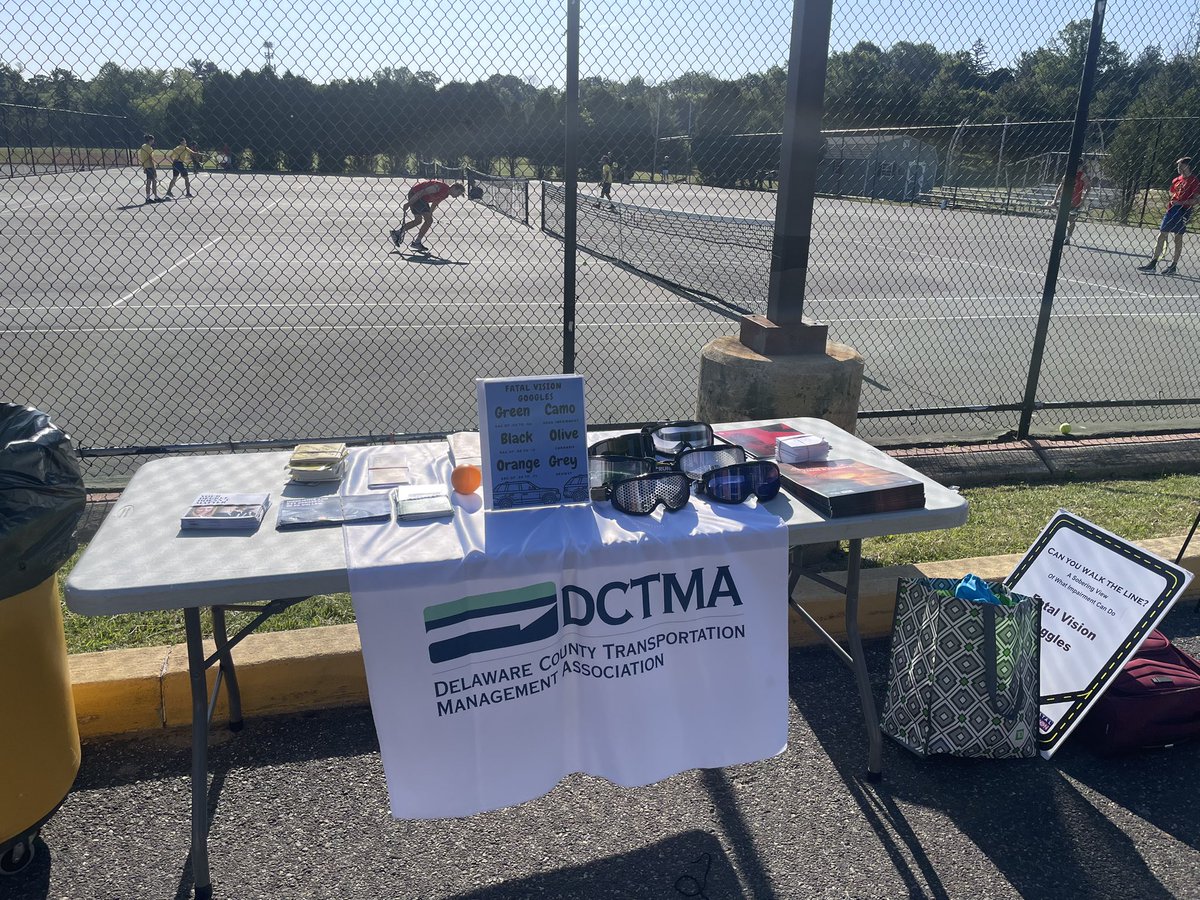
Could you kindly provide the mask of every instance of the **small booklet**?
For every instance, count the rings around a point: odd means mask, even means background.
[[[198,496],[180,518],[180,529],[252,530],[257,528],[269,504],[269,493],[205,493]]]
[[[276,524],[277,530],[335,525],[347,522],[377,520],[387,520],[391,518],[391,507],[387,493],[341,496],[336,495],[308,498],[295,498],[280,500]]]
[[[393,489],[390,494],[397,521],[453,516],[453,508],[449,498],[448,487],[445,483],[401,486]]]
[[[729,442],[743,447],[750,456],[765,459],[775,458],[777,438],[801,434],[801,432],[782,422],[777,422],[755,427],[714,431],[717,436]]]
[[[368,463],[368,488],[384,488],[410,484],[410,480],[407,455],[403,450],[390,449],[373,451]]]

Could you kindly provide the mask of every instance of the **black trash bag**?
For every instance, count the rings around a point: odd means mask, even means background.
[[[74,532],[85,506],[86,493],[75,449],[69,436],[52,423],[48,415],[33,408],[9,403],[0,403],[0,599],[26,591],[55,573],[77,549]]]

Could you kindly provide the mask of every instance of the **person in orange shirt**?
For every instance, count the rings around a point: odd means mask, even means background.
[[[1153,255],[1147,263],[1137,268],[1143,272],[1154,272],[1160,259],[1165,255],[1168,235],[1174,235],[1174,251],[1172,261],[1160,274],[1175,275],[1181,255],[1183,240],[1194,206],[1200,197],[1200,178],[1194,175],[1191,167],[1192,157],[1183,157],[1176,161],[1178,176],[1171,182],[1169,206],[1163,218]]]
[[[1087,174],[1085,162],[1081,158],[1079,162],[1074,182],[1071,203],[1064,245],[1070,245],[1076,221],[1083,211],[1083,205],[1091,186],[1091,182]],[[1048,205],[1053,208],[1057,206],[1062,196],[1064,184],[1060,183],[1054,198]]]

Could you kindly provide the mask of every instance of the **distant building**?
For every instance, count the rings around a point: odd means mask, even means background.
[[[931,192],[937,175],[938,154],[933,146],[913,137],[890,134],[847,135],[827,134],[824,138],[824,150],[817,172],[817,194],[863,197],[904,202],[919,202]]]

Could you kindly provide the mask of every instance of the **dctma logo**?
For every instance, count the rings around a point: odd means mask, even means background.
[[[458,659],[473,653],[518,646],[543,640],[557,633],[559,625],[557,610],[557,587],[552,581],[519,588],[467,597],[425,608],[424,616],[426,633],[435,639],[429,645],[429,655],[431,663],[440,663]]]
[[[559,631],[558,592],[554,582],[544,582],[525,587],[471,596],[425,608],[425,630],[433,639],[428,648],[431,663],[448,662],[471,654],[534,643],[553,636]],[[675,572],[651,573],[627,581],[612,581],[592,590],[569,584],[561,588],[562,624],[588,626],[594,618],[608,626],[620,626],[633,619],[712,609],[723,599],[733,608],[744,605],[728,565],[721,565],[707,575],[704,567],[695,568],[684,578]]]

